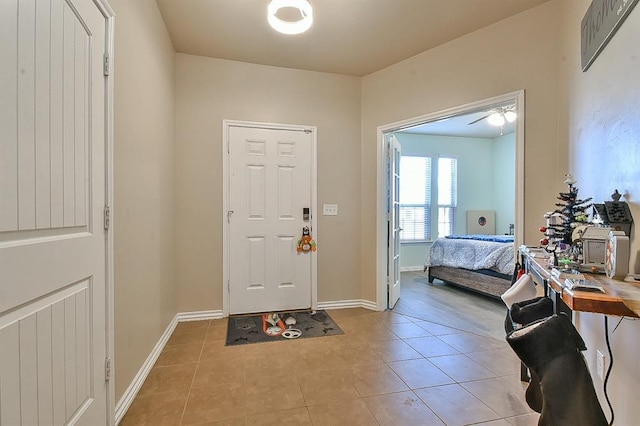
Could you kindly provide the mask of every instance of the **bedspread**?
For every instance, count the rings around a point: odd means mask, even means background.
[[[505,274],[512,274],[515,266],[515,255],[513,243],[504,243],[488,241],[480,241],[469,239],[458,239],[438,238],[432,245],[425,259],[425,267],[434,266],[446,266],[473,270],[484,269],[490,269]]]

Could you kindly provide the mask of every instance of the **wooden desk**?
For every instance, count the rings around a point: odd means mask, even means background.
[[[541,249],[521,247],[520,252],[523,258],[525,269],[530,272],[535,281],[545,286],[545,294],[551,297],[556,303],[561,300],[566,307],[572,311],[599,313],[609,315],[632,317],[640,318],[637,307],[640,303],[640,298],[636,297],[640,292],[640,284],[625,282],[609,279],[606,275],[592,274],[583,274],[588,278],[594,280],[605,289],[605,293],[589,291],[571,290],[564,287],[564,278],[571,275],[566,274],[556,277],[551,274],[551,269],[548,265],[552,262],[552,255]],[[564,307],[556,306],[557,311],[562,311]]]

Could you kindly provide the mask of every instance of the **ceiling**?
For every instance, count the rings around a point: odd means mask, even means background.
[[[314,24],[308,32],[294,36],[280,34],[270,28],[265,17],[269,0],[156,0],[176,52],[266,65],[356,76],[364,76],[459,37],[543,3],[549,0],[309,0],[314,10]]]
[[[513,106],[513,103],[504,103],[478,111],[466,113],[408,128],[401,131],[407,133],[413,133],[446,136],[493,139],[502,135],[514,133],[517,120],[512,123],[506,123],[501,127],[493,126],[484,118],[492,112],[492,108],[499,106]],[[471,123],[477,120],[481,120],[472,124]]]

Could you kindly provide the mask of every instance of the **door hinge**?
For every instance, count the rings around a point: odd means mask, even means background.
[[[227,291],[229,295],[230,293],[230,280],[228,280],[227,283]]]
[[[107,357],[105,360],[105,380],[108,381],[111,379],[111,359]]]
[[[110,226],[110,210],[109,206],[105,206],[104,209],[104,230],[109,230]]]
[[[229,210],[227,213],[227,222],[230,223],[230,219],[231,215],[235,212],[233,210]]]
[[[103,72],[104,76],[109,76],[110,74],[110,57],[108,53],[105,53],[103,56]]]

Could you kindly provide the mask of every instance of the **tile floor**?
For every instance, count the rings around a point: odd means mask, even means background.
[[[468,425],[536,425],[538,417],[524,402],[525,385],[519,381],[519,362],[505,341],[448,327],[414,317],[390,312],[375,312],[362,309],[328,310],[345,335],[227,347],[224,344],[227,320],[185,322],[179,324],[120,425]]]

